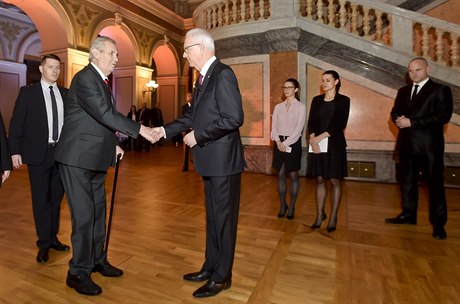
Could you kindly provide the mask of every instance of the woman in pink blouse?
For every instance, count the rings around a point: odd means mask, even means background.
[[[282,87],[285,98],[284,101],[275,106],[272,117],[272,124],[271,139],[276,142],[273,153],[273,167],[278,173],[278,188],[280,199],[280,209],[277,217],[282,218],[286,215],[287,219],[293,220],[295,211],[295,203],[299,187],[298,171],[301,166],[302,147],[301,146],[301,135],[304,127],[306,115],[306,106],[299,101],[299,84],[297,80],[291,78],[286,80]],[[290,202],[289,207],[286,202],[287,182],[286,176],[289,175],[290,183]]]

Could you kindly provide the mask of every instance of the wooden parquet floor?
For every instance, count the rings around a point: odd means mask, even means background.
[[[50,261],[43,265],[35,263],[36,248],[27,171],[26,167],[16,170],[0,191],[0,303],[101,303],[105,304],[118,303],[290,303],[460,303],[460,189],[447,189],[449,213],[447,228],[448,238],[442,241],[432,238],[428,220],[427,193],[423,187],[420,196],[418,225],[387,225],[383,219],[399,213],[399,193],[397,185],[349,181],[345,181],[337,231],[330,234],[325,230],[326,222],[319,231],[313,231],[308,227],[314,220],[315,181],[302,177],[294,221],[277,219],[278,197],[276,187],[277,177],[251,173],[243,173],[240,217],[232,287],[215,297],[207,299],[194,299],[191,293],[202,284],[182,281],[183,273],[199,270],[203,261],[205,238],[205,215],[201,178],[192,170],[186,173],[181,172],[182,148],[169,145],[154,147],[151,152],[127,152],[120,166],[118,185],[109,249],[109,261],[124,270],[126,274],[120,278],[106,278],[94,273],[93,278],[104,290],[100,296],[92,297],[80,295],[64,284],[70,253],[50,252]],[[70,244],[70,216],[66,201],[62,203],[60,235],[61,241]],[[113,175],[112,168],[107,177],[107,196],[110,203]]]

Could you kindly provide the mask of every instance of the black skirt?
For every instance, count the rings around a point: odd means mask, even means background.
[[[301,136],[295,143],[290,146],[292,150],[290,153],[282,152],[278,150],[276,143],[275,142],[273,153],[273,159],[272,166],[275,170],[279,172],[284,164],[285,166],[285,173],[287,173],[300,170],[301,166],[302,147],[301,146]]]
[[[341,179],[347,176],[347,158],[346,149],[339,151],[333,150],[335,149],[330,149],[331,145],[329,145],[327,153],[321,153],[317,154],[313,153],[308,153],[307,162],[307,176],[320,176],[326,179],[334,178]]]

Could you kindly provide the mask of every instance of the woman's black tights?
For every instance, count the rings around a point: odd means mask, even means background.
[[[298,171],[293,171],[288,173],[290,181],[290,201],[288,213],[287,212],[288,217],[293,218],[295,211],[295,204],[299,188],[299,184]],[[280,207],[279,216],[285,214],[288,207],[286,203],[287,182],[286,179],[285,167],[284,164],[278,173],[278,188],[280,199]]]
[[[327,193],[327,188],[325,180],[323,177],[317,177],[316,198],[317,215],[314,225],[321,225],[321,222],[326,218],[324,210],[326,197]],[[335,177],[330,179],[332,185],[331,202],[331,213],[329,222],[328,227],[335,227],[337,220],[337,215],[341,199],[342,192],[341,185],[341,181]]]

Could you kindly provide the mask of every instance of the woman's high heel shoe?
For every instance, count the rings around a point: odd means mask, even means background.
[[[285,203],[282,207],[281,206],[278,214],[277,217],[280,218],[284,218],[286,214],[288,208],[286,204]]]
[[[336,229],[337,218],[336,217],[333,225],[332,226],[330,221],[327,227],[327,231],[330,233],[335,231]]]
[[[327,217],[326,213],[323,213],[322,216],[321,221],[318,225],[316,221],[315,222],[315,223],[310,226],[312,230],[313,229],[317,229],[321,227],[322,223]]]
[[[289,220],[293,220],[294,218],[295,211],[295,207],[293,207],[291,211],[291,209],[289,209],[287,214],[286,217]]]

